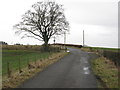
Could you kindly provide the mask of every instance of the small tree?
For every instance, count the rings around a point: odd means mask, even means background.
[[[49,1],[44,1],[42,2],[37,2],[36,4],[32,5],[33,10],[28,10],[22,17],[22,22],[19,22],[21,23],[15,25],[14,27],[17,29],[16,33],[21,34],[19,33],[24,33],[24,36],[23,34],[22,38],[27,37],[31,37],[41,41],[41,40],[44,41],[44,45],[47,51],[48,47],[48,43],[50,38],[54,35],[60,35],[64,33],[66,30],[67,32],[69,28],[69,24],[66,19],[64,13],[64,8],[63,10],[62,5],[55,3],[57,2]]]
[[[0,41],[0,45],[7,45],[9,44],[3,41]]]

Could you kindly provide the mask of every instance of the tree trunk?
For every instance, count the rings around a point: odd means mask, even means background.
[[[44,45],[44,50],[47,51],[48,51],[48,42],[45,42]]]
[[[49,47],[48,44],[49,39],[47,38],[45,38],[44,41],[44,51],[49,51]]]

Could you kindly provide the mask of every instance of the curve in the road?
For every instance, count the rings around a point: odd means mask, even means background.
[[[51,65],[47,68],[41,72],[40,72],[32,78],[23,83],[20,87],[21,88],[97,88],[96,78],[95,77],[91,69],[90,63],[91,57],[90,53],[85,52],[78,49],[70,48],[69,49],[71,53],[63,58],[59,61],[54,64]],[[92,55],[92,58],[96,56],[94,55]]]

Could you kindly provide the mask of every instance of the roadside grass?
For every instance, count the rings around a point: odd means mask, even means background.
[[[83,47],[80,49],[87,52],[91,52],[90,48]]]
[[[96,76],[98,80],[99,86],[99,88],[118,88],[118,70],[116,66],[115,66],[113,62],[103,57],[99,57],[98,59],[94,60],[91,61],[93,71]]]
[[[93,47],[84,47],[80,49],[87,52],[93,52],[100,56],[103,56],[108,59],[115,63],[116,66],[120,66],[120,59],[119,61],[120,55],[120,49],[118,48],[107,48]]]
[[[6,75],[7,74],[7,70],[8,66],[7,68],[7,62],[9,62],[10,68],[13,72],[19,69],[19,60],[20,60],[20,64],[21,66],[20,67],[23,68],[27,66],[28,64],[28,62],[32,62],[37,60],[38,59],[45,59],[51,55],[52,54],[54,53],[43,52],[37,51],[20,50],[2,50],[2,75]]]

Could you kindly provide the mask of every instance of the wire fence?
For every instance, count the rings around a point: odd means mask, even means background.
[[[51,47],[50,52],[44,52],[38,53],[40,52],[36,53],[37,52],[33,53],[35,52],[29,53],[28,53],[24,55],[23,54],[21,55],[17,54],[19,55],[14,54],[16,55],[13,54],[12,58],[8,58],[7,60],[3,60],[2,65],[2,75],[4,75],[10,77],[11,77],[12,74],[16,72],[21,73],[23,72],[24,68],[27,68],[29,70],[33,68],[36,68],[38,65],[38,63],[36,62],[40,61],[40,62],[46,59],[49,59],[53,53],[58,52],[63,49],[61,48],[63,47],[57,47],[59,48],[55,47],[57,48],[52,48]],[[40,65],[39,67],[41,67]]]
[[[53,53],[48,53],[46,54],[48,55],[39,57],[37,56],[33,56],[26,58],[18,57],[20,58],[16,60],[14,61],[15,60],[11,61],[13,60],[8,60],[5,62],[4,63],[5,66],[4,67],[3,73],[1,74],[6,75],[9,77],[11,77],[12,73],[16,72],[17,71],[19,72],[17,73],[22,73],[24,68],[27,68],[29,70],[33,68],[36,68],[37,64],[38,66],[37,61],[41,61],[45,59],[48,59],[51,55]]]

